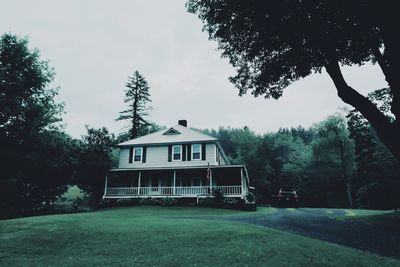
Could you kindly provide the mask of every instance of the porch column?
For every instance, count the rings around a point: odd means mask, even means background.
[[[245,195],[244,179],[243,169],[241,167],[240,171],[241,177],[241,194],[243,198]]]
[[[177,194],[176,193],[176,170],[174,170],[173,175],[173,195]]]
[[[139,170],[138,179],[138,195],[140,195],[140,191],[141,179],[141,173]]]
[[[212,169],[210,169],[210,192],[212,192]]]
[[[107,186],[108,178],[106,175],[105,180],[105,184],[104,191],[103,200],[106,195],[107,191]]]

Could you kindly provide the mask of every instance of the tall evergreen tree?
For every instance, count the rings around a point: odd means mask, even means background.
[[[150,123],[146,118],[151,107],[147,103],[151,102],[148,83],[144,77],[136,70],[133,75],[129,78],[126,84],[125,98],[123,102],[128,103],[129,108],[121,112],[117,120],[130,121],[129,129],[127,133],[131,139],[136,138],[143,135],[147,133],[147,128],[152,125]]]

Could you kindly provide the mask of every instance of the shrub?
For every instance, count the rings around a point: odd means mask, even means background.
[[[246,202],[249,203],[255,203],[255,197],[254,193],[250,192],[248,192],[245,198]]]
[[[212,207],[216,206],[215,205],[215,199],[211,197],[207,197],[205,198],[199,198],[198,203],[199,206]]]
[[[236,198],[225,198],[224,197],[222,206],[223,208],[232,209],[238,209],[239,207],[238,203],[240,202],[240,198],[239,200]]]
[[[87,211],[92,209],[89,205],[89,201],[87,195],[83,194],[72,197],[68,197],[62,196],[58,198],[53,202],[51,206],[47,207],[47,212],[54,213],[76,212],[81,211]]]
[[[130,198],[126,199],[119,199],[116,201],[116,205],[119,206],[127,206],[138,205],[140,203],[140,199],[138,198]]]
[[[143,205],[157,205],[159,204],[159,200],[154,198],[149,197],[147,198],[141,198],[140,200],[140,204]]]
[[[176,205],[178,203],[177,199],[168,197],[164,198],[163,198],[159,200],[159,204],[163,206],[169,206]]]
[[[215,204],[219,205],[217,204],[222,204],[224,200],[224,192],[223,194],[222,190],[218,189],[214,189],[213,191],[212,189],[212,196],[214,197],[215,203]]]

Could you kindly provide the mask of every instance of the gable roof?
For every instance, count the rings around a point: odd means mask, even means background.
[[[168,135],[177,134],[181,134],[181,133],[172,127],[170,129],[163,133],[163,135]]]
[[[200,131],[188,128],[181,125],[176,125],[166,130],[166,129],[144,136],[140,137],[118,144],[118,146],[123,146],[146,145],[151,145],[173,143],[179,143],[202,142],[209,141],[214,142],[218,141],[218,139],[200,132]]]

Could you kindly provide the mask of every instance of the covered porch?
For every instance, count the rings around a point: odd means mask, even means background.
[[[247,172],[244,166],[240,165],[232,166],[210,166],[208,173],[208,166],[194,167],[159,168],[137,169],[116,169],[110,170],[106,179],[103,198],[135,198],[152,197],[156,198],[171,197],[177,198],[188,197],[206,197],[210,196],[213,190],[219,190],[223,193],[225,197],[237,197],[244,198],[248,190],[248,181]]]

